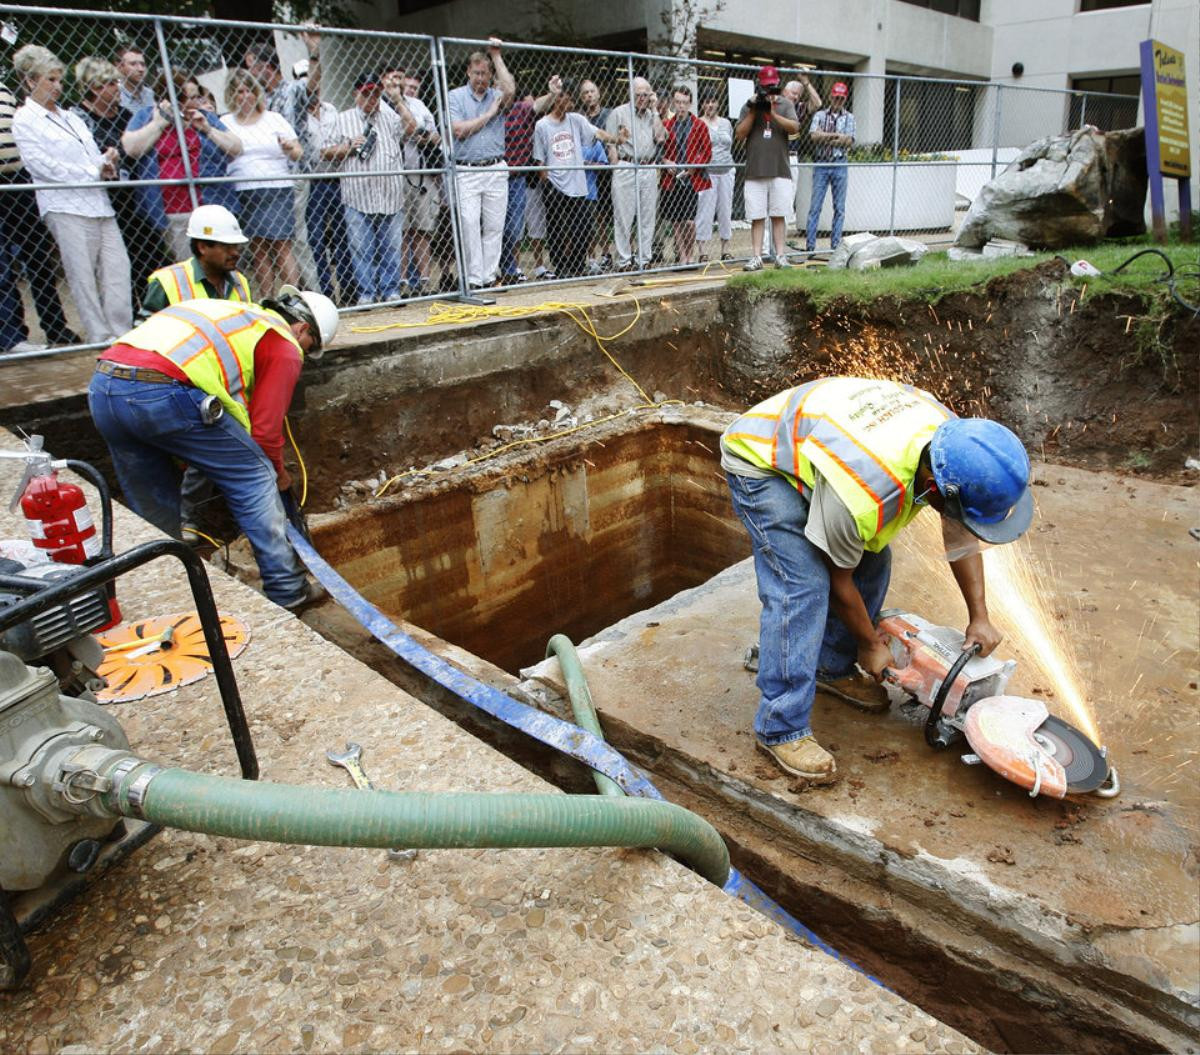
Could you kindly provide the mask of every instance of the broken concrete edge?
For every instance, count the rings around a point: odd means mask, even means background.
[[[1067,914],[1057,911],[1025,893],[994,882],[975,861],[964,858],[941,859],[919,848],[912,855],[890,850],[873,837],[879,822],[851,813],[832,818],[804,809],[801,801],[792,802],[655,740],[648,764],[657,777],[665,773],[689,787],[713,786],[747,818],[803,847],[804,857],[818,856],[843,874],[878,883],[883,880],[891,892],[917,908],[932,895],[942,899],[937,918],[960,920],[960,956],[979,956],[966,939],[972,935],[985,937],[993,950],[1001,950],[1056,979],[1058,985],[1086,993],[1072,978],[1082,962],[1089,965],[1089,982],[1104,984],[1109,998],[1134,1005],[1136,1011],[1173,1032],[1200,1025],[1200,978],[1195,992],[1168,983],[1162,990],[1115,968],[1096,947],[1101,934],[1084,934]],[[653,607],[626,617],[576,646],[583,664],[603,665],[606,653],[650,625],[657,625],[689,607],[693,599],[738,583],[753,589],[753,558],[746,558],[701,585],[682,592]],[[570,713],[557,661],[548,660],[521,671],[522,680],[510,691],[554,714]],[[1136,1017],[1119,1005],[1115,1010],[1136,1029]],[[601,702],[596,703],[602,725],[612,721]],[[1174,924],[1200,933],[1197,923]],[[1125,934],[1140,928],[1120,928]],[[642,739],[654,737],[641,730]]]
[[[712,286],[669,289],[625,295],[594,304],[554,301],[547,290],[547,307],[532,306],[527,314],[514,317],[501,315],[451,323],[407,321],[393,329],[383,322],[372,324],[370,333],[354,333],[355,319],[347,320],[346,339],[330,347],[318,365],[306,374],[317,378],[365,360],[364,353],[375,359],[436,349],[442,353],[447,336],[458,341],[469,335],[472,342],[508,342],[514,339],[542,335],[548,331],[547,321],[558,316],[585,311],[596,321],[611,323],[614,334],[638,318],[640,326],[667,321],[672,313],[686,312],[690,300],[704,301],[724,279],[714,279]],[[464,380],[494,372],[494,367],[478,373],[455,378]],[[667,297],[671,306],[669,311],[660,311]],[[444,369],[448,364],[444,357],[439,362]],[[445,376],[431,380],[445,382]],[[529,350],[522,343],[526,358]],[[639,329],[638,337],[647,336]],[[609,336],[600,330],[601,338]]]
[[[398,486],[382,494],[373,493],[361,500],[338,510],[307,515],[310,527],[318,539],[321,532],[357,515],[378,515],[420,499],[464,488],[474,494],[483,494],[495,487],[497,478],[520,476],[524,467],[550,456],[576,451],[580,443],[602,443],[609,439],[665,425],[693,426],[713,431],[714,441],[737,414],[709,404],[695,402],[691,404],[665,403],[651,407],[632,405],[591,421],[582,420],[569,430],[559,430],[552,426],[525,439],[524,450],[512,449],[502,452],[508,456],[504,462],[492,462],[491,455],[502,453],[471,448],[412,470],[397,481]],[[239,544],[243,558],[239,563],[244,571],[250,571],[248,552]]]

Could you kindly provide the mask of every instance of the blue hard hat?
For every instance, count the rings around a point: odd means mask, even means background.
[[[1029,485],[1030,461],[1022,443],[1012,431],[997,422],[976,418],[950,418],[937,428],[930,443],[930,462],[937,486],[944,499],[944,514],[962,522],[977,537],[988,543],[1008,543],[1018,538],[1031,526],[1033,501]]]

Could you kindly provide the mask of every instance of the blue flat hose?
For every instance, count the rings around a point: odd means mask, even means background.
[[[637,797],[661,799],[661,795],[645,776],[600,738],[582,729],[515,700],[501,692],[476,680],[427,650],[393,624],[389,618],[367,601],[289,524],[287,530],[289,540],[296,552],[329,593],[375,637],[404,661],[465,701],[545,744],[608,776],[627,793]]]
[[[297,554],[322,585],[362,626],[400,658],[461,699],[592,769],[598,780],[604,776],[629,796],[662,800],[662,795],[651,782],[597,734],[570,724],[520,702],[476,680],[430,652],[394,625],[386,615],[363,598],[290,523],[287,536]],[[735,868],[730,869],[722,890],[763,914],[807,942],[885,989],[889,988],[829,945],[826,941],[793,916]]]

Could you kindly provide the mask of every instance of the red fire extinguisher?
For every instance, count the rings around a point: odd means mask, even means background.
[[[63,464],[37,452],[27,462],[26,481],[19,500],[34,546],[46,552],[50,560],[66,564],[84,564],[101,553],[101,539],[82,490],[78,485],[59,479],[56,467]],[[111,584],[108,589],[111,621],[98,629],[105,630],[120,623],[122,615]]]
[[[36,467],[21,496],[20,503],[24,515],[29,523],[29,530],[34,546],[45,551],[52,561],[70,564],[81,564],[100,553],[101,541],[81,487],[72,483],[60,480],[47,461]]]

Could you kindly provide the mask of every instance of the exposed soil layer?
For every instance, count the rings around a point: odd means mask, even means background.
[[[1096,469],[1113,469],[1186,482],[1185,459],[1200,447],[1196,394],[1200,389],[1200,322],[1173,306],[1159,312],[1136,296],[1088,295],[1086,288],[1064,284],[1065,266],[1058,260],[995,279],[975,291],[950,294],[935,302],[882,298],[866,304],[838,302],[817,312],[804,292],[777,293],[753,301],[726,289],[720,301],[724,327],[749,339],[727,351],[722,379],[730,393],[750,404],[784,387],[829,374],[866,372],[906,380],[931,390],[959,413],[992,417],[1012,427],[1032,450],[1049,460]]]

